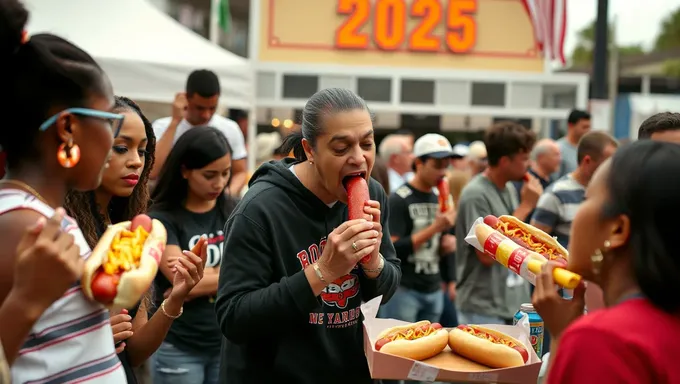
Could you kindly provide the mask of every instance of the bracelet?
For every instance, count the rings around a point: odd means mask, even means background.
[[[374,269],[369,269],[362,266],[363,271],[368,273],[372,273],[379,274],[384,269],[384,265],[385,261],[384,262],[384,257],[379,253],[380,260],[379,263],[378,267]]]
[[[181,307],[180,308],[179,314],[178,314],[174,316],[167,313],[165,309],[165,304],[167,300],[167,299],[161,303],[160,308],[163,314],[167,317],[173,320],[179,318],[183,313],[183,306]]]
[[[320,270],[319,266],[316,263],[312,265],[315,273],[319,280],[325,284],[328,284]]]

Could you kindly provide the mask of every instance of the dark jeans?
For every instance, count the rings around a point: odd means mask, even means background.
[[[443,311],[440,318],[440,323],[443,327],[448,328],[453,328],[459,325],[456,307],[455,308],[454,301],[449,298],[448,293],[445,289],[443,292],[444,300],[444,306]]]

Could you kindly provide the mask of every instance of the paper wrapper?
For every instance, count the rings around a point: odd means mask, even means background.
[[[528,263],[531,258],[529,257],[525,257],[521,260],[515,260],[507,265],[502,264],[509,269],[528,281],[533,285],[535,285],[536,275],[529,270]],[[465,241],[479,251],[488,255],[496,260],[494,256],[484,251],[484,247],[479,242],[475,234],[476,225],[483,224],[483,218],[480,217],[474,222],[465,238]]]
[[[407,323],[403,321],[392,319],[381,319],[376,317],[382,297],[378,297],[362,305],[361,309],[364,316],[364,349],[372,379],[412,380],[430,382],[500,383],[536,383],[541,365],[541,361],[529,343],[529,324],[527,316],[515,326],[497,325],[483,325],[483,326],[503,332],[519,340],[525,347],[530,354],[528,362],[524,366],[501,369],[493,369],[467,359],[452,352],[448,346],[438,355],[423,361],[417,361],[376,351],[374,347],[378,335],[385,329]]]

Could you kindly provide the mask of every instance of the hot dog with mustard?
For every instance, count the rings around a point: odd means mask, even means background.
[[[510,336],[504,333],[477,325],[459,325],[458,327],[451,330],[448,336],[448,344],[452,351],[468,359],[488,366],[492,368],[509,368],[523,365],[529,361],[529,353],[526,347],[522,343]]]
[[[162,254],[165,248],[167,237],[166,229],[160,221],[151,219],[148,215],[138,215],[132,220],[109,226],[85,263],[81,286],[86,296],[92,300],[98,301],[110,309],[130,308],[136,305],[144,293],[148,290],[156,275]]]
[[[385,353],[417,360],[424,360],[434,356],[442,352],[448,343],[448,332],[438,323],[431,323],[428,321],[421,321],[415,323],[392,327],[385,330],[379,334],[378,339],[375,345],[376,350]]]

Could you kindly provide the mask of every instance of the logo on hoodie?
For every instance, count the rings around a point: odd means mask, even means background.
[[[361,306],[360,294],[360,282],[357,269],[350,274],[340,277],[332,282],[321,292],[320,297],[323,304],[317,311],[309,314],[309,323],[316,325],[324,325],[328,328],[344,328],[357,325],[361,317],[360,304]],[[326,239],[324,236],[318,244],[314,243],[302,250],[298,252],[296,256],[302,268],[303,269],[318,261],[326,244]]]

